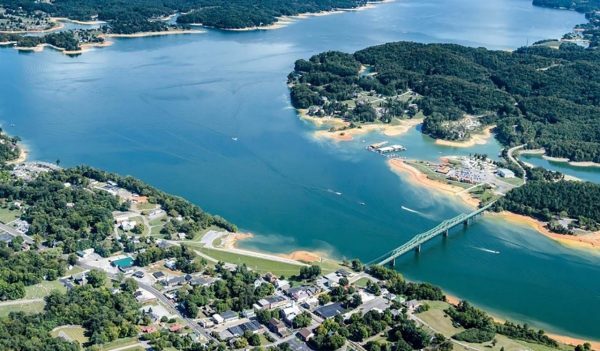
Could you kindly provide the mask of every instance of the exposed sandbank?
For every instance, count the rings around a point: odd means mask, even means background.
[[[161,31],[155,32],[142,32],[130,34],[106,34],[102,36],[112,38],[137,38],[141,37],[162,36],[166,35],[189,34],[199,34],[207,32],[203,30],[183,29],[178,30]]]
[[[456,196],[468,205],[475,208],[479,206],[480,201],[472,196],[463,188],[450,184],[431,179],[424,173],[400,159],[391,159],[387,161],[392,171],[398,174],[409,176],[405,178],[412,183],[424,187],[438,191],[450,196]]]
[[[98,43],[87,43],[80,45],[80,50],[68,50],[46,43],[40,44],[34,47],[25,47],[15,46],[14,48],[19,51],[37,52],[41,52],[47,47],[62,53],[66,55],[74,55],[81,54],[93,48],[107,47],[112,45],[114,42],[106,40],[104,42]]]
[[[288,254],[286,254],[280,255],[283,257],[303,262],[307,262],[309,263],[322,261],[323,257],[324,256],[320,253],[312,252],[309,251],[299,250],[298,251],[294,251]]]
[[[19,164],[27,161],[28,156],[29,154],[29,150],[22,144],[18,144],[19,150],[20,151],[19,156],[14,160],[8,161],[5,163],[10,164]]]
[[[55,22],[65,22],[83,25],[99,25],[106,24],[106,22],[97,20],[93,21],[85,21],[75,20],[64,17],[51,17],[51,20]]]
[[[567,163],[572,166],[579,167],[600,167],[600,163],[589,161],[571,161],[567,158],[555,157],[545,155],[546,151],[542,148],[538,149],[524,150],[519,150],[518,154],[542,155],[542,158],[552,162]]]
[[[497,126],[494,125],[486,127],[480,133],[474,134],[467,140],[461,141],[452,141],[440,139],[436,139],[435,143],[439,145],[447,146],[452,147],[464,148],[471,147],[477,145],[482,145],[487,144],[489,140],[492,135],[492,130]]]
[[[423,119],[412,119],[400,120],[392,124],[377,123],[363,124],[353,128],[349,128],[349,127],[350,123],[338,118],[327,117],[317,118],[319,117],[302,116],[302,118],[313,123],[318,126],[331,125],[334,129],[343,128],[347,128],[349,129],[335,130],[337,131],[321,130],[314,131],[314,136],[318,138],[325,138],[337,141],[351,141],[355,137],[373,132],[379,132],[386,136],[398,136],[404,134],[413,128],[422,123]]]
[[[574,248],[593,250],[600,253],[600,231],[587,234],[575,235],[567,235],[554,233],[545,227],[545,223],[530,217],[506,211],[498,213],[493,213],[492,215],[512,222],[529,226],[545,236],[566,246]]]

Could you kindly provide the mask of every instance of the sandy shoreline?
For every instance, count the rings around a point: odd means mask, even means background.
[[[518,151],[519,154],[532,155],[542,155],[542,158],[549,161],[563,163],[567,163],[572,166],[579,167],[600,167],[600,163],[589,161],[571,161],[567,158],[555,157],[545,155],[546,151],[542,148],[539,149],[523,150]]]
[[[18,158],[14,160],[8,161],[6,163],[11,165],[18,164],[25,162],[26,162],[29,155],[29,150],[22,144],[18,144],[18,145],[20,152]]]
[[[55,25],[54,26],[48,29],[38,30],[31,30],[11,31],[0,31],[0,34],[29,34],[44,33],[48,33],[56,31],[61,29],[64,28],[64,24],[58,21],[53,21],[51,22]]]
[[[138,38],[143,37],[162,36],[167,35],[190,34],[201,34],[207,32],[204,30],[182,29],[180,30],[163,31],[155,32],[142,32],[130,34],[106,34],[102,36],[110,38]]]
[[[429,178],[424,173],[400,159],[391,159],[387,161],[391,170],[398,174],[407,175],[406,179],[412,183],[424,187],[438,191],[447,195],[457,197],[466,204],[474,208],[478,207],[480,202],[479,200],[469,195],[464,188],[449,184],[440,182]]]
[[[492,130],[497,126],[494,125],[486,127],[480,133],[474,134],[468,140],[462,141],[452,141],[441,139],[436,139],[435,144],[451,147],[465,148],[470,147],[477,145],[482,145],[487,144],[492,135]]]
[[[336,141],[351,141],[356,137],[374,132],[378,132],[386,136],[398,136],[404,134],[413,128],[421,124],[424,119],[407,119],[399,120],[393,124],[374,123],[366,124],[362,124],[354,128],[332,131],[323,129],[314,131],[314,136],[319,139],[328,139]],[[304,110],[299,111],[301,119],[311,122],[317,127],[330,126],[336,129],[349,127],[350,123],[345,121],[340,118],[328,117],[316,117],[308,116]]]
[[[491,215],[516,223],[526,225],[534,229],[541,234],[566,246],[579,249],[595,250],[596,252],[600,252],[600,231],[588,234],[580,235],[566,235],[554,233],[545,227],[545,223],[539,221],[533,218],[506,211],[499,213],[494,213]]]
[[[62,48],[46,43],[40,44],[34,47],[23,47],[15,46],[14,48],[19,51],[32,52],[41,52],[47,47],[62,53],[66,55],[74,55],[81,54],[93,48],[98,48],[111,46],[114,42],[106,40],[101,43],[86,43],[81,45],[79,50],[66,50]]]
[[[65,22],[83,25],[99,25],[106,24],[106,22],[97,20],[95,21],[85,21],[75,20],[64,17],[51,17],[50,19],[55,22]]]

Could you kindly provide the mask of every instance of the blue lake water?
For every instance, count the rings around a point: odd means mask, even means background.
[[[256,234],[256,238],[241,244],[245,247],[275,252],[303,249],[325,251],[337,257],[372,259],[445,219],[467,210],[460,202],[412,185],[390,171],[382,158],[363,149],[366,142],[383,138],[372,134],[343,145],[314,139],[310,125],[298,119],[289,102],[286,78],[296,60],[330,49],[350,51],[390,41],[448,42],[499,49],[512,49],[547,37],[559,37],[585,19],[580,14],[532,7],[529,0],[401,0],[368,10],[307,19],[275,31],[241,32],[208,31],[203,34],[116,40],[115,45],[72,58],[50,51],[25,55],[11,49],[0,49],[0,120],[8,131],[23,138],[35,158],[50,161],[60,159],[62,165],[87,164],[123,174],[132,174],[162,189],[184,197]],[[596,255],[567,249],[529,229],[510,225],[492,217],[485,217],[465,232],[457,231],[447,239],[436,239],[426,246],[420,256],[406,255],[397,266],[410,279],[429,281],[505,317],[515,318],[551,330],[600,339],[600,258]],[[434,160],[443,155],[476,152],[496,155],[501,148],[496,141],[467,149],[454,149],[435,145],[431,139],[414,130],[394,140],[408,147],[406,156]]]

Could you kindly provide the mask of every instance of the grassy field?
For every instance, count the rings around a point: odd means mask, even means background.
[[[6,224],[13,221],[18,218],[20,217],[20,211],[16,210],[11,210],[7,208],[0,208],[0,222]]]
[[[130,338],[126,338],[118,339],[114,341],[100,346],[100,350],[105,351],[110,351],[110,350],[119,348],[131,345],[134,345],[139,343],[138,339],[136,337],[132,337]],[[133,347],[126,350],[135,350],[137,348]]]
[[[356,281],[354,284],[357,287],[362,288],[366,287],[368,281],[369,283],[370,279],[363,277]]]
[[[299,273],[301,266],[254,257],[252,256],[240,255],[236,253],[232,253],[219,250],[209,249],[199,246],[194,246],[197,250],[215,259],[229,263],[240,264],[245,264],[250,268],[260,273],[265,273],[270,272],[277,275],[282,275],[286,276],[295,275]]]
[[[42,298],[48,296],[52,290],[58,290],[62,292],[66,292],[66,288],[57,280],[55,281],[44,281],[38,284],[26,287],[25,290],[26,292],[25,299],[31,299]]]
[[[52,336],[57,337],[62,337],[71,341],[77,341],[81,344],[88,342],[88,338],[84,335],[85,329],[80,326],[63,326],[54,329],[51,333]]]
[[[0,317],[5,317],[11,312],[23,312],[29,314],[39,313],[43,311],[45,304],[42,300],[38,302],[31,302],[19,304],[15,304],[3,306],[0,306]]]
[[[416,315],[432,328],[441,333],[448,338],[465,329],[454,327],[450,318],[446,315],[444,311],[449,305],[448,303],[436,301],[426,301],[431,308],[427,311]],[[490,342],[478,344],[472,343],[464,343],[479,349],[486,349],[498,351],[502,348],[506,351],[521,351],[525,350],[540,351],[556,351],[557,349],[533,343],[510,339],[507,337],[497,333],[495,338],[497,342],[494,347]],[[572,350],[572,347],[565,345],[560,345],[559,350]],[[459,349],[461,350],[465,348],[455,344],[455,350]]]
[[[444,183],[450,184],[459,187],[466,189],[474,185],[468,184],[460,182],[448,180],[444,175],[437,173],[430,168],[422,162],[418,161],[408,161],[408,160],[404,162],[415,168],[426,175],[430,179]]]

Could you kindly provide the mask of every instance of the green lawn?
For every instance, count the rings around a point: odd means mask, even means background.
[[[365,278],[367,277],[362,277],[354,283],[355,286],[360,288],[364,288],[370,280],[371,279]]]
[[[412,166],[423,173],[429,178],[436,181],[449,184],[463,188],[468,188],[474,185],[455,181],[448,180],[445,176],[434,171],[430,168],[424,163],[419,161],[405,161],[408,165]]]
[[[130,338],[126,338],[118,339],[112,342],[104,344],[100,346],[100,350],[105,351],[109,351],[113,349],[119,348],[130,345],[134,345],[139,343],[139,341],[136,337],[132,337]],[[133,348],[127,350],[135,350],[135,347],[131,347]]]
[[[434,329],[448,338],[464,329],[454,327],[450,318],[446,316],[444,311],[449,305],[448,303],[436,301],[426,301],[431,308],[427,311],[417,314],[417,316]],[[493,347],[490,342],[480,344],[470,343],[465,343],[481,350],[483,348],[495,351],[500,351],[502,347],[506,351],[520,351],[524,350],[541,351],[556,351],[557,349],[542,345],[518,340],[514,340],[500,334],[496,334],[495,338],[497,342]],[[572,347],[565,345],[560,345],[559,350],[572,350]],[[455,344],[455,350],[463,348]],[[426,331],[430,329],[425,327]]]
[[[0,208],[0,222],[6,224],[13,221],[18,218],[20,217],[20,211],[16,210],[10,210],[7,208]]]
[[[52,290],[58,290],[62,292],[66,292],[66,288],[57,280],[55,281],[44,281],[38,284],[26,287],[25,290],[26,292],[25,299],[31,299],[42,298],[48,296]]]
[[[160,232],[164,226],[164,224],[159,224],[161,225],[152,226],[150,229],[150,235],[154,236],[162,234]]]
[[[301,266],[254,257],[250,256],[242,255],[235,253],[227,252],[219,250],[209,249],[202,247],[197,244],[190,244],[199,251],[215,259],[229,263],[240,264],[245,264],[254,271],[261,273],[265,273],[270,272],[276,275],[283,275],[287,277],[298,274],[300,270]]]
[[[20,304],[15,304],[3,306],[0,306],[0,317],[5,317],[11,312],[23,312],[29,314],[39,313],[43,311],[45,304],[42,300],[38,302],[31,302]]]
[[[54,329],[51,333],[52,336],[57,337],[62,337],[67,339],[71,341],[77,341],[81,344],[88,342],[88,338],[84,335],[85,331],[84,327],[78,326],[63,326]]]

